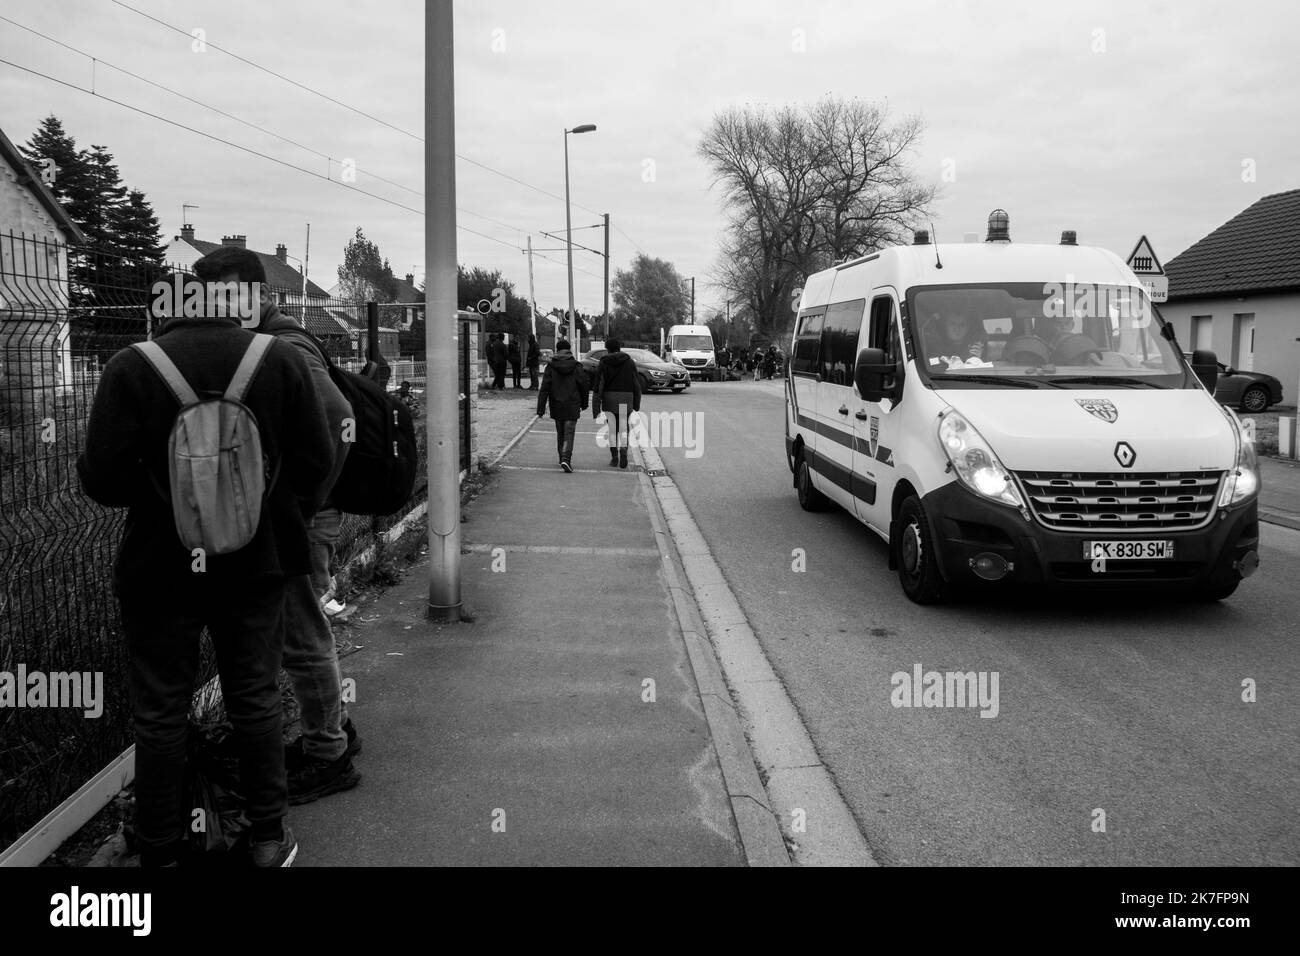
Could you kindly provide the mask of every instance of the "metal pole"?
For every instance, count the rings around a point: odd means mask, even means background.
[[[427,604],[429,618],[438,621],[459,621],[461,612],[461,535],[459,487],[457,354],[455,349],[457,293],[453,7],[452,0],[434,0],[426,6],[425,41],[426,90],[425,97],[426,156],[425,160],[426,334],[427,384],[425,412],[428,430],[428,531],[430,574]]]
[[[610,331],[609,300],[609,239],[610,217],[608,213],[603,215],[604,223],[604,337],[608,341]]]
[[[534,290],[533,265],[531,239],[531,234],[527,238],[528,271],[529,279],[530,330],[531,334],[535,337],[536,331],[535,295]]]
[[[567,144],[568,130],[566,130],[564,136],[565,193],[566,213],[566,243],[567,265],[569,325],[569,340],[574,352],[575,357],[580,353],[575,335],[576,323],[574,297],[573,257],[571,225],[569,170]]]
[[[303,317],[305,327],[305,316],[307,285],[307,275],[309,267],[310,231],[310,223],[306,223],[306,241],[303,265],[303,282],[302,286],[303,306],[304,310]]]
[[[695,277],[691,276],[691,325],[695,325]]]

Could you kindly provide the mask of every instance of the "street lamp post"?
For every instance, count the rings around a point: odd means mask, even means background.
[[[576,335],[576,321],[574,297],[573,255],[570,199],[569,170],[567,140],[569,133],[578,134],[596,131],[595,124],[585,124],[564,131],[565,191],[566,213],[566,241],[568,288],[569,333],[570,343],[576,354],[579,350]]]

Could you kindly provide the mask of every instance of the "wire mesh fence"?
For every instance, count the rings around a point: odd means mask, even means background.
[[[11,233],[0,236],[0,848],[6,847],[123,751],[133,740],[126,685],[128,661],[112,583],[112,570],[126,515],[125,510],[104,508],[81,494],[75,467],[103,364],[118,351],[151,335],[152,286],[178,271],[105,249],[84,248]],[[418,402],[428,384],[423,354],[403,358],[396,350],[400,328],[385,336],[369,335],[364,306],[327,299],[307,299],[291,290],[274,290],[282,311],[312,331],[339,364],[360,370],[368,354],[388,365],[391,389],[408,380]],[[102,698],[88,717],[87,708],[49,707],[50,679],[73,674],[101,676]],[[343,563],[370,545],[400,514],[383,519],[346,515],[336,559]],[[195,697],[196,716],[208,716],[220,707],[219,695],[211,693],[216,664],[205,636],[198,686],[210,691]],[[425,498],[425,431],[423,414],[416,416],[421,465],[412,505]],[[469,461],[469,389],[462,388],[462,463]],[[36,702],[30,675],[43,675],[45,694]]]

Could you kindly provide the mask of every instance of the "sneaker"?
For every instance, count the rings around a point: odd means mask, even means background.
[[[571,473],[573,469],[570,463],[566,460],[562,460],[560,464],[562,469],[567,473]]]
[[[298,845],[289,827],[284,826],[282,838],[278,841],[253,842],[250,847],[253,867],[290,867],[295,860],[298,849]]]
[[[619,456],[619,467],[625,470],[628,466],[628,453],[626,449],[620,449]]]
[[[298,767],[288,775],[288,803],[293,806],[313,802],[321,797],[353,788],[359,783],[360,775],[353,766],[350,756],[346,752],[335,761],[324,761],[304,755]]]

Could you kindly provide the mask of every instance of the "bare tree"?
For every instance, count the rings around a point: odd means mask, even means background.
[[[792,294],[808,275],[843,259],[860,256],[892,243],[901,242],[928,210],[936,189],[919,183],[908,161],[923,131],[920,119],[911,116],[892,123],[884,109],[863,101],[827,98],[807,108],[732,108],[716,115],[698,150],[711,167],[728,220],[722,251],[713,279],[729,296],[747,302],[759,332],[776,335],[790,324]]]

